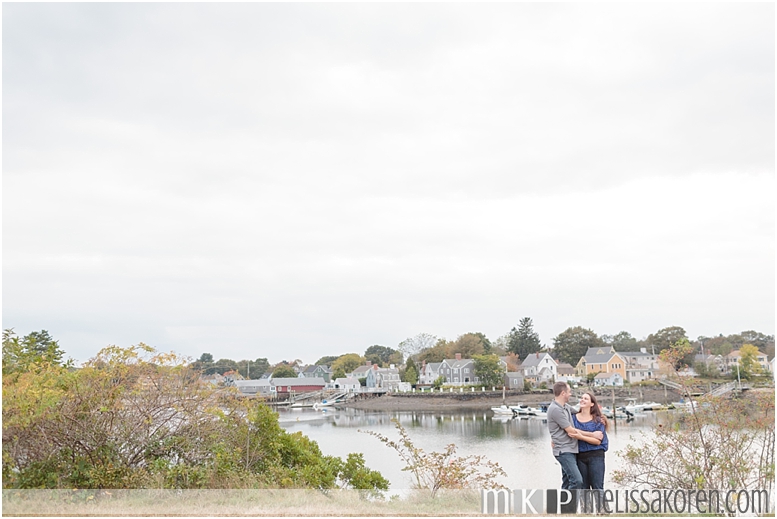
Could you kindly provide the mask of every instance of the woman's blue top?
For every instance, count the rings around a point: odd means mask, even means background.
[[[608,451],[608,439],[604,423],[599,423],[592,419],[591,421],[583,422],[578,421],[577,414],[573,414],[573,426],[577,429],[588,432],[602,431],[604,435],[600,445],[594,445],[579,439],[579,452],[583,452],[597,450],[601,450]]]

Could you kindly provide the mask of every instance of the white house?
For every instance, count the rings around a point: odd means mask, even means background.
[[[646,380],[656,378],[659,369],[658,356],[647,352],[645,347],[638,352],[619,352],[620,357],[623,359],[625,366],[626,380],[631,383],[637,383]]]
[[[439,370],[442,363],[440,362],[426,363],[425,360],[422,364],[421,369],[419,373],[419,384],[425,385],[429,385],[433,384],[436,379],[440,376]]]
[[[334,389],[344,390],[350,392],[359,392],[361,388],[361,385],[358,379],[354,378],[337,378],[332,385]]]
[[[594,381],[594,386],[623,386],[623,377],[617,372],[612,372],[608,373],[600,373],[595,376]]]
[[[537,352],[528,355],[521,364],[521,368],[525,379],[538,385],[544,382],[548,384],[554,382],[558,379],[558,363],[547,353],[541,353]]]
[[[398,389],[400,382],[400,378],[398,370],[392,365],[388,368],[381,368],[376,364],[374,364],[371,369],[367,371],[366,378],[366,387],[384,389],[388,391],[395,391]]]

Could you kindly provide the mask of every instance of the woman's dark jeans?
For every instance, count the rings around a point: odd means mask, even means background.
[[[583,480],[582,488],[602,491],[603,487],[605,471],[605,451],[598,449],[597,450],[582,452],[577,455],[577,465]],[[601,492],[591,492],[590,495],[586,493],[584,500],[583,510],[588,513],[602,510],[603,505]]]

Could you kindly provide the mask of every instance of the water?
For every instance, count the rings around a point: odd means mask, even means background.
[[[394,440],[399,438],[390,420],[395,417],[407,431],[414,444],[427,452],[441,451],[450,443],[457,445],[457,456],[480,454],[500,464],[508,476],[500,481],[510,488],[559,488],[561,483],[561,469],[552,455],[547,422],[536,418],[510,419],[492,416],[491,411],[480,408],[439,411],[404,411],[382,412],[347,409],[338,410],[329,408],[325,412],[309,410],[279,410],[281,425],[289,432],[300,431],[318,443],[323,453],[344,458],[351,452],[363,452],[367,467],[380,471],[391,483],[391,489],[410,489],[412,481],[409,473],[401,470],[404,466],[397,453],[374,437],[358,430],[378,432]],[[630,423],[620,419],[615,427],[611,420],[609,431],[609,450],[606,455],[605,488],[616,488],[611,479],[612,471],[622,464],[616,453],[629,443],[638,441],[642,433],[648,433],[655,423],[667,421],[667,412],[654,412],[635,417]]]

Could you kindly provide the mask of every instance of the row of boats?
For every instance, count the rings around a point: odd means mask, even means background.
[[[688,407],[689,403],[682,402],[666,405],[655,402],[637,403],[635,399],[627,399],[627,405],[617,407],[614,411],[610,408],[605,406],[602,407],[602,414],[610,419],[616,418],[629,419],[646,411],[657,411],[673,409],[682,409]],[[547,419],[547,411],[550,404],[546,403],[534,407],[522,404],[512,405],[505,405],[490,407],[495,416],[506,417],[534,417],[543,419]]]

